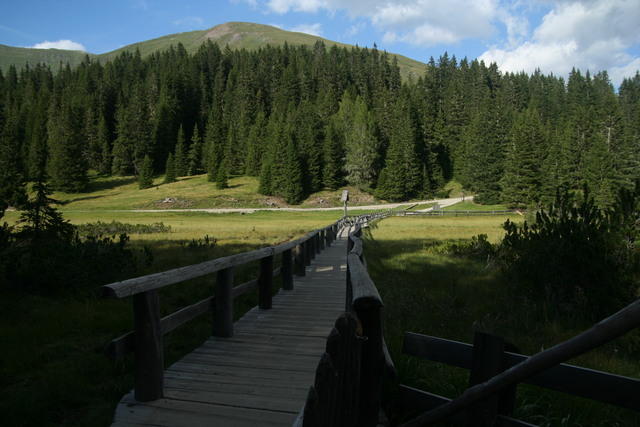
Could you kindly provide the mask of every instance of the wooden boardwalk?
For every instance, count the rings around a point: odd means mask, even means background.
[[[113,426],[291,426],[304,404],[309,388],[313,383],[316,367],[325,347],[326,339],[337,317],[344,311],[346,274],[346,239],[340,238],[318,255],[306,269],[306,277],[294,277],[294,291],[280,291],[273,299],[272,310],[262,310],[255,307],[234,324],[234,336],[230,338],[211,337],[201,346],[167,369],[165,373],[164,398],[149,402],[137,402],[131,392],[123,398],[116,409]]]

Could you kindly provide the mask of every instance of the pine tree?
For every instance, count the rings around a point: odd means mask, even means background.
[[[99,158],[98,169],[99,173],[104,174],[109,174],[112,168],[111,159],[111,151],[109,137],[109,131],[104,116],[101,116],[100,120],[98,124],[97,135],[97,143],[99,147]]]
[[[394,201],[406,200],[419,192],[422,181],[420,162],[417,155],[414,129],[410,114],[408,103],[406,99],[400,98],[396,104],[396,109],[394,115],[394,122],[391,131],[389,147],[386,154],[386,162],[378,180],[377,193],[381,198]]]
[[[195,126],[189,151],[189,159],[188,174],[191,176],[203,173],[202,160],[202,142],[200,138],[197,126]]]
[[[374,165],[376,163],[379,147],[378,141],[374,134],[374,130],[373,115],[369,111],[363,99],[359,96],[357,96],[353,106],[352,117],[349,118],[350,125],[345,127],[345,132],[344,136],[346,153],[345,160],[346,179],[349,184],[365,188],[371,188],[375,175]]]
[[[502,193],[502,200],[512,207],[525,207],[540,200],[542,193],[542,178],[540,174],[540,167],[542,163],[542,154],[544,147],[544,138],[538,112],[535,108],[530,108],[518,115],[512,128],[508,143],[504,174],[501,181]]]
[[[24,186],[24,175],[20,167],[20,152],[18,130],[17,116],[15,111],[10,111],[6,119],[0,137],[0,219],[4,214],[5,210],[10,206],[21,207],[27,202],[26,192]]]
[[[79,192],[85,190],[88,183],[87,166],[83,154],[83,140],[81,132],[82,124],[82,112],[80,107],[71,104],[72,99],[65,99],[59,106],[53,103],[50,109],[48,127],[50,156],[49,169],[52,184],[55,189],[68,192]]]
[[[219,189],[223,189],[228,188],[228,182],[227,165],[226,158],[223,158],[218,167],[216,174],[216,187]]]
[[[174,161],[173,154],[169,153],[166,163],[165,168],[165,176],[164,183],[169,183],[176,182],[175,164]]]
[[[144,189],[149,188],[153,186],[153,162],[150,157],[146,155],[143,160],[141,165],[140,170],[138,177],[138,183],[140,189]]]
[[[178,132],[177,140],[174,157],[175,165],[176,176],[180,177],[182,176],[186,176],[188,171],[188,162],[186,149],[185,144],[185,140],[184,131],[181,125]]]
[[[324,148],[324,160],[323,183],[327,188],[335,190],[341,187],[343,183],[343,174],[342,167],[344,155],[342,136],[338,131],[335,119],[330,119],[325,129]]]

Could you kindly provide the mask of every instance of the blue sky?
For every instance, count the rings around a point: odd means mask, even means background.
[[[113,0],[106,2],[67,0],[24,0],[6,2],[0,15],[0,43],[13,46],[71,48],[96,53],[107,52],[128,44],[173,33],[208,28],[229,21],[243,21],[274,25],[285,29],[312,33],[333,40],[363,46],[373,46],[426,62],[430,56],[438,57],[446,51],[459,57],[480,58],[488,62],[497,62],[502,70],[531,72],[537,68],[546,73],[565,75],[574,67],[595,71],[606,69],[617,86],[624,76],[633,76],[640,66],[640,0],[355,0]]]

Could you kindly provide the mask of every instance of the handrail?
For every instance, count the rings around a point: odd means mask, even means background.
[[[213,321],[213,336],[233,337],[233,299],[257,287],[258,291],[259,308],[270,309],[272,302],[271,292],[273,276],[282,275],[283,290],[293,290],[293,274],[305,276],[305,268],[318,253],[333,241],[347,219],[343,218],[327,226],[313,231],[296,240],[265,248],[228,256],[197,264],[109,284],[102,287],[104,296],[119,298],[133,296],[134,330],[111,341],[106,350],[107,355],[117,359],[132,351],[135,353],[135,399],[139,401],[151,401],[163,397],[164,362],[163,335],[198,316],[213,310],[215,314]],[[217,272],[215,295],[178,310],[162,318],[160,314],[158,289]],[[258,278],[233,287],[234,268],[252,261],[260,260],[260,268]],[[282,253],[282,266],[274,269],[274,256]]]
[[[527,358],[518,364],[482,383],[469,388],[461,396],[430,411],[424,413],[412,420],[402,425],[401,427],[415,427],[433,424],[470,407],[474,404],[546,370],[600,346],[640,326],[640,300],[638,300],[598,323],[589,329],[568,340]]]
[[[328,226],[311,232],[300,238],[274,246],[219,258],[201,263],[160,272],[109,284],[102,287],[104,297],[122,298],[174,284],[217,272],[226,268],[233,267],[278,254],[291,249],[311,239],[317,234],[339,224],[340,220]]]

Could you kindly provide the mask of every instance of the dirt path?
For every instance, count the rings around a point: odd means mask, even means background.
[[[342,211],[344,207],[330,207],[328,208],[212,208],[190,209],[142,209],[120,210],[112,210],[116,212],[144,212],[149,213],[172,212],[193,212],[216,213],[253,213],[259,211],[275,211],[298,212],[327,211]],[[348,211],[377,210],[398,208],[405,206],[407,207],[418,204],[437,203],[443,208],[462,201],[462,198],[448,198],[446,199],[438,199],[413,202],[394,203],[348,207]],[[470,200],[471,198],[467,196],[464,200]],[[432,209],[429,208],[421,211],[428,211]]]

